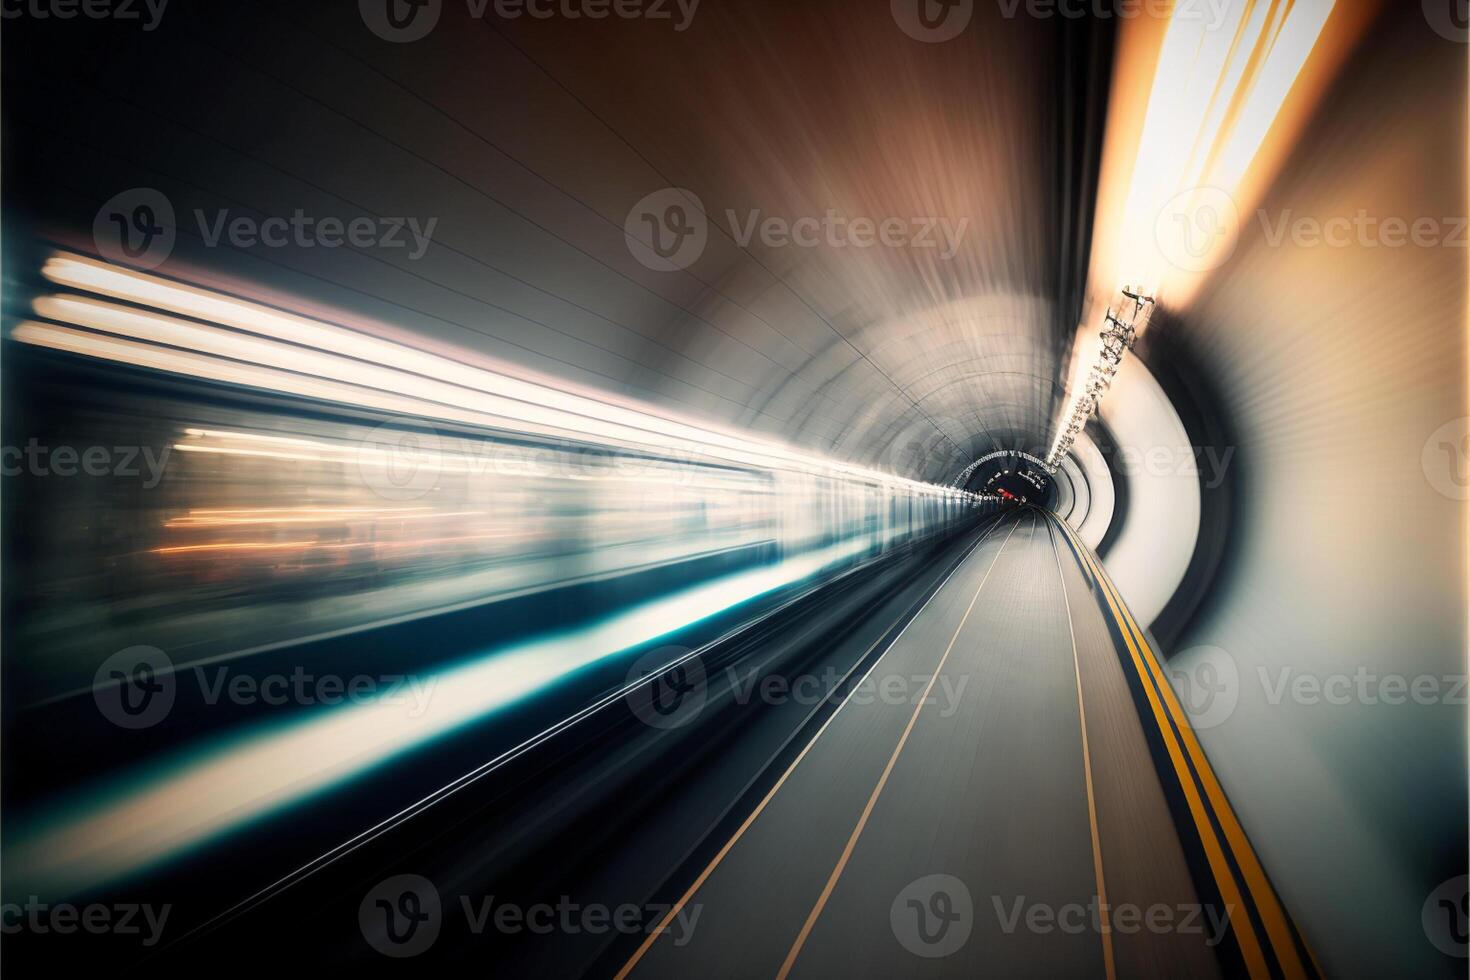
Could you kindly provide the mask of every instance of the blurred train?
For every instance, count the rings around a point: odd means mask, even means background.
[[[235,296],[53,250],[29,290],[28,315],[7,322],[6,518],[9,534],[8,626],[28,702],[82,688],[106,655],[137,642],[160,647],[180,663],[270,647],[531,593],[638,574],[671,590],[735,569],[817,553],[848,564],[954,529],[977,514],[976,496],[842,464],[763,441],[564,391]]]

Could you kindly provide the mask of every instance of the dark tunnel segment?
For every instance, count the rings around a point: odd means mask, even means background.
[[[1028,453],[1015,450],[1001,450],[981,458],[973,464],[964,486],[968,491],[998,496],[1010,503],[1027,503],[1047,508],[1054,504],[1057,493],[1055,481],[1040,459]]]

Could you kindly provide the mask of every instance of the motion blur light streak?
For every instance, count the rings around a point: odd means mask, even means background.
[[[1131,305],[1128,299],[1114,295],[1124,290],[1181,309],[1198,286],[1198,272],[1218,266],[1220,252],[1233,246],[1238,198],[1249,168],[1333,11],[1336,0],[1234,0],[1221,6],[1226,18],[1216,25],[1189,5],[1178,7],[1169,19],[1160,50],[1116,230],[1101,222],[1097,240],[1112,242],[1112,252],[1095,253],[1094,292],[1106,297],[1107,312]],[[1100,361],[1103,342],[1089,322],[1105,318],[1088,312],[1073,349],[1070,395],[1047,459],[1055,467],[1070,447],[1070,422],[1088,417],[1097,408],[1087,375]],[[1139,336],[1147,329],[1147,316],[1136,324]],[[1128,125],[1114,119],[1109,125],[1123,131]],[[1160,224],[1166,225],[1167,242],[1160,238]],[[1117,277],[1113,283],[1098,280],[1099,275]]]
[[[242,734],[203,754],[187,753],[38,818],[29,830],[21,830],[6,872],[49,893],[95,888],[166,858],[176,857],[222,833],[300,801],[487,714],[511,704],[600,659],[618,655],[856,557],[870,546],[861,540],[697,587],[627,612],[597,626],[482,655],[469,664],[422,678],[430,696],[424,714],[412,716],[401,702],[343,706],[322,717],[275,731]]]
[[[43,296],[34,303],[38,315],[127,337],[271,367],[290,366],[293,371],[316,365],[318,377],[389,391],[415,390],[435,404],[463,405],[481,410],[488,417],[662,449],[679,448],[747,463],[776,461],[899,485],[922,486],[901,477],[797,453],[776,444],[627,409],[452,362],[447,359],[330,325],[277,311],[81,257],[57,255],[47,261],[41,273],[49,280],[290,343],[290,348],[249,336],[85,299]],[[363,364],[348,364],[343,353]],[[19,339],[38,336],[29,329]]]
[[[1461,0],[950,0],[478,3],[435,0],[177,2],[141,26],[123,4],[40,0],[7,10],[0,38],[0,390],[0,958],[7,975],[309,970],[372,977],[398,959],[426,974],[546,977],[1048,977],[1225,980],[1463,976],[1470,936],[1468,675],[1470,46]],[[151,936],[117,927],[141,907]]]
[[[173,856],[384,762],[396,755],[545,688],[582,667],[645,644],[871,552],[887,543],[866,521],[826,548],[805,551],[798,543],[821,526],[796,530],[784,561],[694,587],[613,617],[602,625],[478,656],[471,664],[427,676],[435,695],[424,714],[405,718],[399,703],[350,706],[283,731],[230,736],[207,756],[164,761],[74,805],[80,816],[47,815],[11,859],[12,874],[50,890],[94,888]],[[890,493],[916,494],[955,505],[978,501],[977,496],[794,452],[780,446],[624,409],[472,368],[350,331],[80,258],[53,256],[43,268],[47,280],[187,316],[190,320],[72,295],[41,296],[32,303],[37,316],[104,332],[105,337],[27,321],[11,332],[16,340],[312,397],[360,392],[355,405],[389,407],[406,402],[385,393],[413,391],[412,405],[428,417],[473,419],[522,432],[550,431],[750,466],[776,466],[823,477],[868,481]],[[711,506],[722,483],[692,476],[686,463],[655,464],[641,472],[521,472],[514,456],[477,459],[445,446],[346,444],[244,431],[187,426],[173,448],[186,454],[429,472],[437,476],[484,475],[637,484],[658,496],[649,479],[662,477]],[[150,549],[159,556],[264,553],[367,551],[378,553],[511,540],[516,531],[385,538],[386,527],[482,517],[489,512],[473,509],[307,506],[194,508],[161,524],[175,532],[251,527],[269,536],[278,527],[359,523],[374,530],[371,541],[343,542],[319,538],[167,544]]]
[[[1186,297],[1174,292],[1179,260],[1161,251],[1157,227],[1159,221],[1227,220],[1224,214],[1200,214],[1205,194],[1237,195],[1249,168],[1333,10],[1336,0],[1235,0],[1224,7],[1228,19],[1217,29],[1201,18],[1176,13],[1170,19],[1155,73],[1116,246],[1116,263],[1122,274],[1117,285],[1128,283],[1177,307]],[[1203,234],[1212,250],[1229,246],[1222,227],[1186,228]],[[1191,255],[1203,268],[1212,265],[1213,253]]]

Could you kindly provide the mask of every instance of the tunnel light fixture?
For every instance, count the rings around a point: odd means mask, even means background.
[[[1104,275],[1137,284],[1178,307],[1198,288],[1200,275],[1222,263],[1235,238],[1235,209],[1259,192],[1261,175],[1250,175],[1252,164],[1265,146],[1277,151],[1292,135],[1292,122],[1272,131],[1333,10],[1334,0],[1288,3],[1275,0],[1227,0],[1220,6],[1218,23],[1176,7],[1159,48],[1112,254]],[[1171,222],[1161,234],[1160,221]]]
[[[1048,472],[1055,472],[1090,419],[1097,411],[1101,400],[1111,386],[1128,351],[1132,349],[1139,334],[1146,325],[1153,312],[1155,300],[1137,288],[1126,285],[1121,291],[1121,299],[1106,310],[1103,329],[1098,334],[1099,344],[1091,367],[1064,426],[1045,462]]]
[[[1239,231],[1239,207],[1261,193],[1273,159],[1279,160],[1303,121],[1301,111],[1282,113],[1337,7],[1335,0],[1291,3],[1274,0],[1222,0],[1214,18],[1203,18],[1177,4],[1161,37],[1144,18],[1126,27],[1124,71],[1115,76],[1100,185],[1091,291],[1102,298],[1119,282],[1131,283],[1104,316],[1100,348],[1090,334],[1091,312],[1084,319],[1064,419],[1047,460],[1052,469],[1060,463],[1110,387],[1126,353],[1144,329],[1157,297],[1177,310],[1187,305],[1207,274],[1228,259]],[[1334,44],[1326,45],[1316,64],[1319,72],[1353,33],[1340,25]],[[1150,80],[1142,83],[1144,58],[1153,60]]]

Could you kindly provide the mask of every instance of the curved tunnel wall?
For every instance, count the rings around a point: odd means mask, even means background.
[[[1023,19],[1005,36],[977,26],[964,43],[986,46],[985,67],[973,71],[949,49],[876,56],[857,71],[826,71],[816,16],[789,4],[752,36],[766,61],[799,65],[811,98],[793,105],[791,78],[754,76],[710,55],[713,39],[744,25],[712,6],[671,65],[630,44],[623,59],[584,57],[599,44],[590,33],[565,57],[528,21],[524,36],[442,29],[424,44],[387,49],[322,6],[291,11],[305,30],[256,34],[228,4],[178,13],[209,44],[181,45],[166,59],[137,58],[100,93],[62,86],[14,103],[12,146],[36,145],[6,176],[42,231],[88,229],[102,202],[132,186],[161,188],[186,226],[165,271],[223,286],[256,283],[265,302],[296,295],[472,364],[481,356],[898,471],[910,443],[934,441],[938,461],[1044,438],[1056,415],[1055,376],[1075,323],[1074,283],[1054,282],[1055,254],[1069,245],[1053,215],[1057,134],[1054,93],[1027,81],[1053,67],[1044,28]],[[1355,695],[1346,705],[1276,695],[1283,677],[1463,677],[1464,460],[1451,455],[1464,434],[1464,250],[1357,241],[1343,248],[1271,242],[1283,218],[1371,215],[1409,220],[1464,214],[1464,46],[1432,38],[1416,4],[1398,5],[1371,52],[1350,66],[1260,213],[1245,215],[1237,247],[1178,325],[1228,403],[1242,503],[1226,560],[1172,655],[1177,683],[1224,681],[1222,711],[1195,720],[1233,801],[1309,936],[1344,937],[1318,950],[1329,972],[1426,973],[1381,951],[1424,947],[1418,921],[1380,908],[1410,909],[1465,859],[1422,842],[1463,839],[1465,828],[1423,825],[1464,808],[1464,713],[1442,691],[1427,717]],[[977,214],[954,266],[924,254],[846,264],[830,251],[741,250],[718,228],[702,261],[678,274],[650,271],[627,251],[622,221],[643,195],[676,183],[694,188],[715,213],[806,214],[834,202],[853,214]],[[194,212],[272,215],[303,204],[315,215],[401,215],[440,220],[433,247],[421,258],[348,250],[208,248],[192,229]],[[1078,532],[1094,548],[1116,527],[1106,560],[1142,619],[1168,588],[1154,549],[1190,537],[1183,509],[1175,538],[1159,533],[1161,497],[1135,485],[1116,509],[1102,452],[1080,439],[1076,461],[1091,494]],[[1121,444],[1151,438],[1128,406],[1153,395],[1125,374],[1103,409]],[[843,8],[854,46],[875,50],[882,5],[865,20]],[[70,32],[48,57],[101,57],[102,47]],[[522,97],[525,118],[487,111],[486,100],[510,90]],[[980,87],[1009,95],[982,105],[933,96]],[[876,338],[894,321],[917,324],[903,344],[881,346]],[[963,171],[970,179],[937,189],[918,176]],[[858,111],[833,120],[826,109],[856,91]],[[771,166],[745,167],[753,133]],[[482,85],[464,85],[464,65],[476,65]],[[183,75],[200,78],[201,91],[179,92]],[[66,144],[34,137],[64,130]],[[1422,806],[1448,794],[1458,806]]]
[[[1098,548],[1113,521],[1116,501],[1113,476],[1102,453],[1088,434],[1084,431],[1075,441],[1069,463],[1076,468],[1088,491],[1087,509],[1073,525],[1079,536],[1089,547]]]
[[[1164,391],[1140,359],[1127,358],[1112,389],[1101,405],[1100,416],[1113,438],[1115,452],[1109,468],[1120,469],[1129,486],[1127,511],[1110,515],[1110,523],[1119,525],[1104,560],[1109,572],[1140,623],[1152,623],[1179,587],[1194,552],[1200,525],[1199,474],[1188,434]]]
[[[1442,215],[1465,215],[1465,46],[1437,38],[1426,48],[1417,4],[1388,10],[1375,43],[1351,62],[1258,211],[1242,214],[1235,248],[1176,328],[1217,391],[1236,443],[1230,473],[1239,495],[1225,557],[1201,607],[1171,650],[1171,673],[1203,742],[1263,861],[1329,975],[1428,975],[1444,965],[1425,938],[1419,912],[1434,887],[1465,870],[1465,484],[1465,376],[1465,250],[1439,238],[1432,244],[1392,243],[1375,223],[1340,246],[1275,233],[1285,222],[1365,215],[1374,221],[1427,219],[1443,231]],[[1104,406],[1110,423],[1129,394],[1122,385]],[[1106,561],[1125,580],[1126,540]],[[1443,160],[1437,169],[1406,170],[1408,160]],[[1429,842],[1460,841],[1449,853]]]

